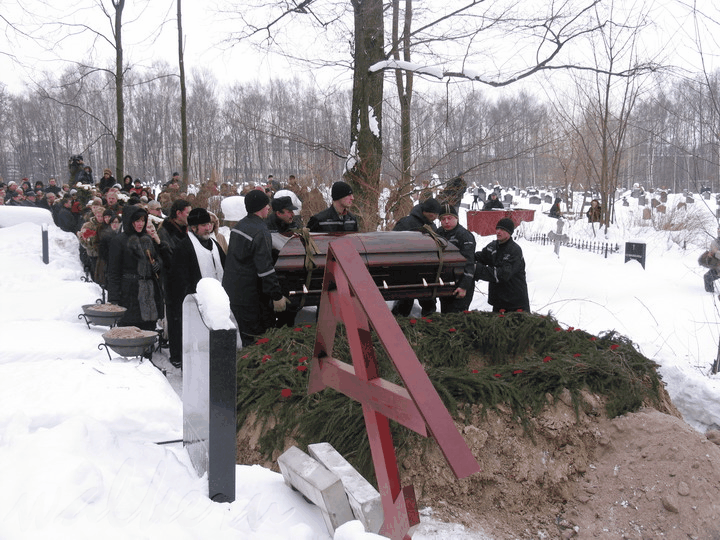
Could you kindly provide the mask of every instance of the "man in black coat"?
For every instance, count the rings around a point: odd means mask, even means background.
[[[168,273],[172,271],[172,266],[174,258],[174,251],[183,239],[187,238],[187,222],[188,216],[192,209],[191,205],[187,200],[178,199],[173,202],[169,216],[163,221],[157,233],[161,239],[168,247],[163,259],[165,270],[163,285],[164,289],[168,291],[169,285],[167,281]],[[170,362],[175,366],[181,365],[182,323],[182,300],[178,304],[171,295],[166,295],[165,301],[166,305],[167,335],[170,346]]]
[[[312,232],[327,232],[331,233],[340,232],[358,232],[358,223],[356,217],[348,211],[351,208],[354,198],[351,186],[342,180],[334,183],[331,189],[331,194],[333,202],[329,208],[312,216],[308,222],[308,229]]]
[[[509,218],[503,218],[496,224],[496,235],[497,239],[491,242],[481,251],[475,254],[477,264],[474,276],[475,280],[489,281],[489,288],[488,301],[493,307],[493,312],[506,311],[521,311],[530,312],[524,260],[522,250],[512,238],[514,230],[514,222]]]
[[[287,308],[288,298],[283,296],[273,263],[271,244],[271,235],[265,222],[270,209],[268,196],[261,190],[251,190],[245,197],[244,203],[248,215],[239,221],[231,231],[224,275],[222,283],[228,295],[232,311],[238,325],[243,347],[250,345],[262,334],[275,324],[274,312],[282,312]]]
[[[409,215],[402,218],[397,222],[393,229],[395,231],[422,231],[426,225],[436,234],[438,230],[434,222],[438,217],[441,210],[441,204],[431,196],[423,202],[414,206]],[[414,298],[405,298],[397,301],[391,310],[394,315],[409,316],[412,310],[414,302]],[[423,298],[418,300],[421,307],[421,316],[426,317],[436,311],[436,298]]]
[[[475,248],[476,244],[474,235],[459,224],[457,211],[455,207],[449,204],[444,204],[440,213],[441,228],[438,230],[438,234],[457,247],[462,255],[466,258],[463,274],[456,284],[456,288],[451,297],[440,297],[441,313],[455,313],[468,310],[474,294]]]
[[[504,205],[498,198],[498,194],[494,191],[489,194],[488,199],[483,207],[484,211],[496,209],[504,209]]]
[[[213,226],[210,215],[204,208],[193,208],[187,216],[188,233],[175,248],[170,269],[167,273],[167,282],[166,297],[168,305],[180,306],[180,318],[179,331],[172,334],[170,340],[171,362],[176,368],[182,368],[182,305],[186,296],[195,293],[199,281],[204,278],[213,278],[222,283],[225,260],[225,253],[213,238]]]

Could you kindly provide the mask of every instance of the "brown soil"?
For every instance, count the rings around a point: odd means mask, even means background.
[[[157,335],[158,332],[143,330],[133,326],[127,327],[116,327],[103,334],[103,338],[118,339],[131,339],[151,337]]]
[[[99,312],[106,312],[110,313],[117,312],[121,312],[126,310],[126,308],[113,304],[109,304],[94,304],[86,308],[86,311]]]
[[[420,508],[432,507],[434,519],[466,525],[467,529],[481,531],[497,540],[522,539],[602,538],[607,539],[720,539],[720,432],[700,434],[683,422],[668,399],[663,411],[648,408],[611,420],[605,416],[603,400],[597,396],[584,394],[587,405],[576,415],[568,394],[562,396],[532,421],[532,435],[511,418],[510,410],[488,411],[484,417],[477,406],[467,407],[459,427],[483,471],[461,481],[455,478],[436,444],[430,440],[422,440],[400,465],[404,485],[413,483]],[[277,471],[277,466],[262,459],[256,447],[261,427],[243,427],[238,436],[238,463],[260,463]]]

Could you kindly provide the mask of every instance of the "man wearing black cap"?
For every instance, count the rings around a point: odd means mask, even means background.
[[[429,227],[436,234],[438,230],[435,222],[441,210],[441,204],[435,199],[431,197],[421,203],[414,206],[409,215],[402,218],[395,224],[393,231],[422,231],[425,226]],[[405,298],[397,301],[391,310],[394,315],[409,316],[412,310],[414,302],[414,298]],[[421,314],[424,318],[435,312],[436,308],[436,298],[423,298],[418,300],[421,307]]]
[[[352,189],[350,185],[343,181],[339,181],[334,183],[331,189],[331,194],[333,202],[329,208],[312,216],[308,222],[308,227],[311,232],[358,232],[358,225],[356,217],[352,214],[349,211],[354,199]]]
[[[473,279],[475,267],[475,238],[472,233],[459,224],[457,209],[452,204],[443,204],[440,214],[441,227],[437,234],[443,237],[458,248],[460,252],[467,260],[462,275],[456,284],[453,296],[440,298],[441,308],[441,313],[455,313],[468,310],[474,294],[474,283]]]
[[[299,216],[294,216],[294,211],[298,209],[293,203],[290,196],[283,196],[279,197],[274,197],[271,202],[272,211],[268,216],[266,220],[266,224],[271,232],[277,232],[283,234],[289,234],[290,229],[297,229],[303,227]]]
[[[481,280],[489,282],[488,291],[488,303],[493,306],[493,312],[506,311],[519,311],[530,312],[524,257],[521,248],[512,238],[515,226],[511,218],[504,218],[499,220],[496,226],[496,240],[492,241],[481,251],[475,254],[475,259],[477,263],[474,277],[475,281]]]
[[[231,231],[225,271],[222,283],[229,297],[231,308],[236,320],[241,337],[243,347],[251,344],[268,329],[274,326],[275,318],[273,311],[282,313],[287,307],[288,299],[283,296],[273,264],[271,248],[271,235],[265,223],[269,210],[270,198],[262,191],[255,189],[247,193],[244,200],[247,216],[239,221]]]
[[[187,234],[179,243],[172,254],[172,263],[167,273],[167,283],[166,296],[168,304],[182,306],[184,300],[187,295],[195,293],[198,282],[203,278],[213,278],[222,283],[225,261],[225,254],[213,238],[211,218],[207,210],[203,208],[193,208],[187,216],[188,230]],[[171,362],[176,368],[182,368],[182,308],[180,308],[179,330],[169,335],[170,340]]]

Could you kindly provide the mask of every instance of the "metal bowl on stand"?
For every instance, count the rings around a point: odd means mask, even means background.
[[[83,313],[78,315],[78,318],[84,318],[89,329],[90,324],[104,326],[114,327],[117,323],[125,314],[127,308],[113,304],[89,304],[82,306]]]
[[[154,331],[145,331],[135,327],[124,327],[120,328],[115,328],[101,335],[106,342],[98,346],[98,348],[112,349],[115,353],[127,358],[132,357],[146,357],[151,359],[153,350],[158,337],[158,333]],[[110,357],[109,350],[107,355]]]

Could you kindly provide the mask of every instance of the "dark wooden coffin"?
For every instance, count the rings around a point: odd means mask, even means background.
[[[302,237],[294,236],[280,250],[275,268],[284,291],[292,295],[305,295],[305,305],[316,305],[319,301],[328,246],[332,241],[342,237],[351,239],[384,298],[388,300],[445,296],[451,295],[459,278],[462,274],[466,261],[455,246],[441,239],[441,249],[431,236],[418,232],[375,232],[339,235],[323,234],[311,234],[319,253],[312,258],[316,265],[306,289],[307,275],[304,264],[306,251]],[[437,273],[442,261],[439,280]]]

